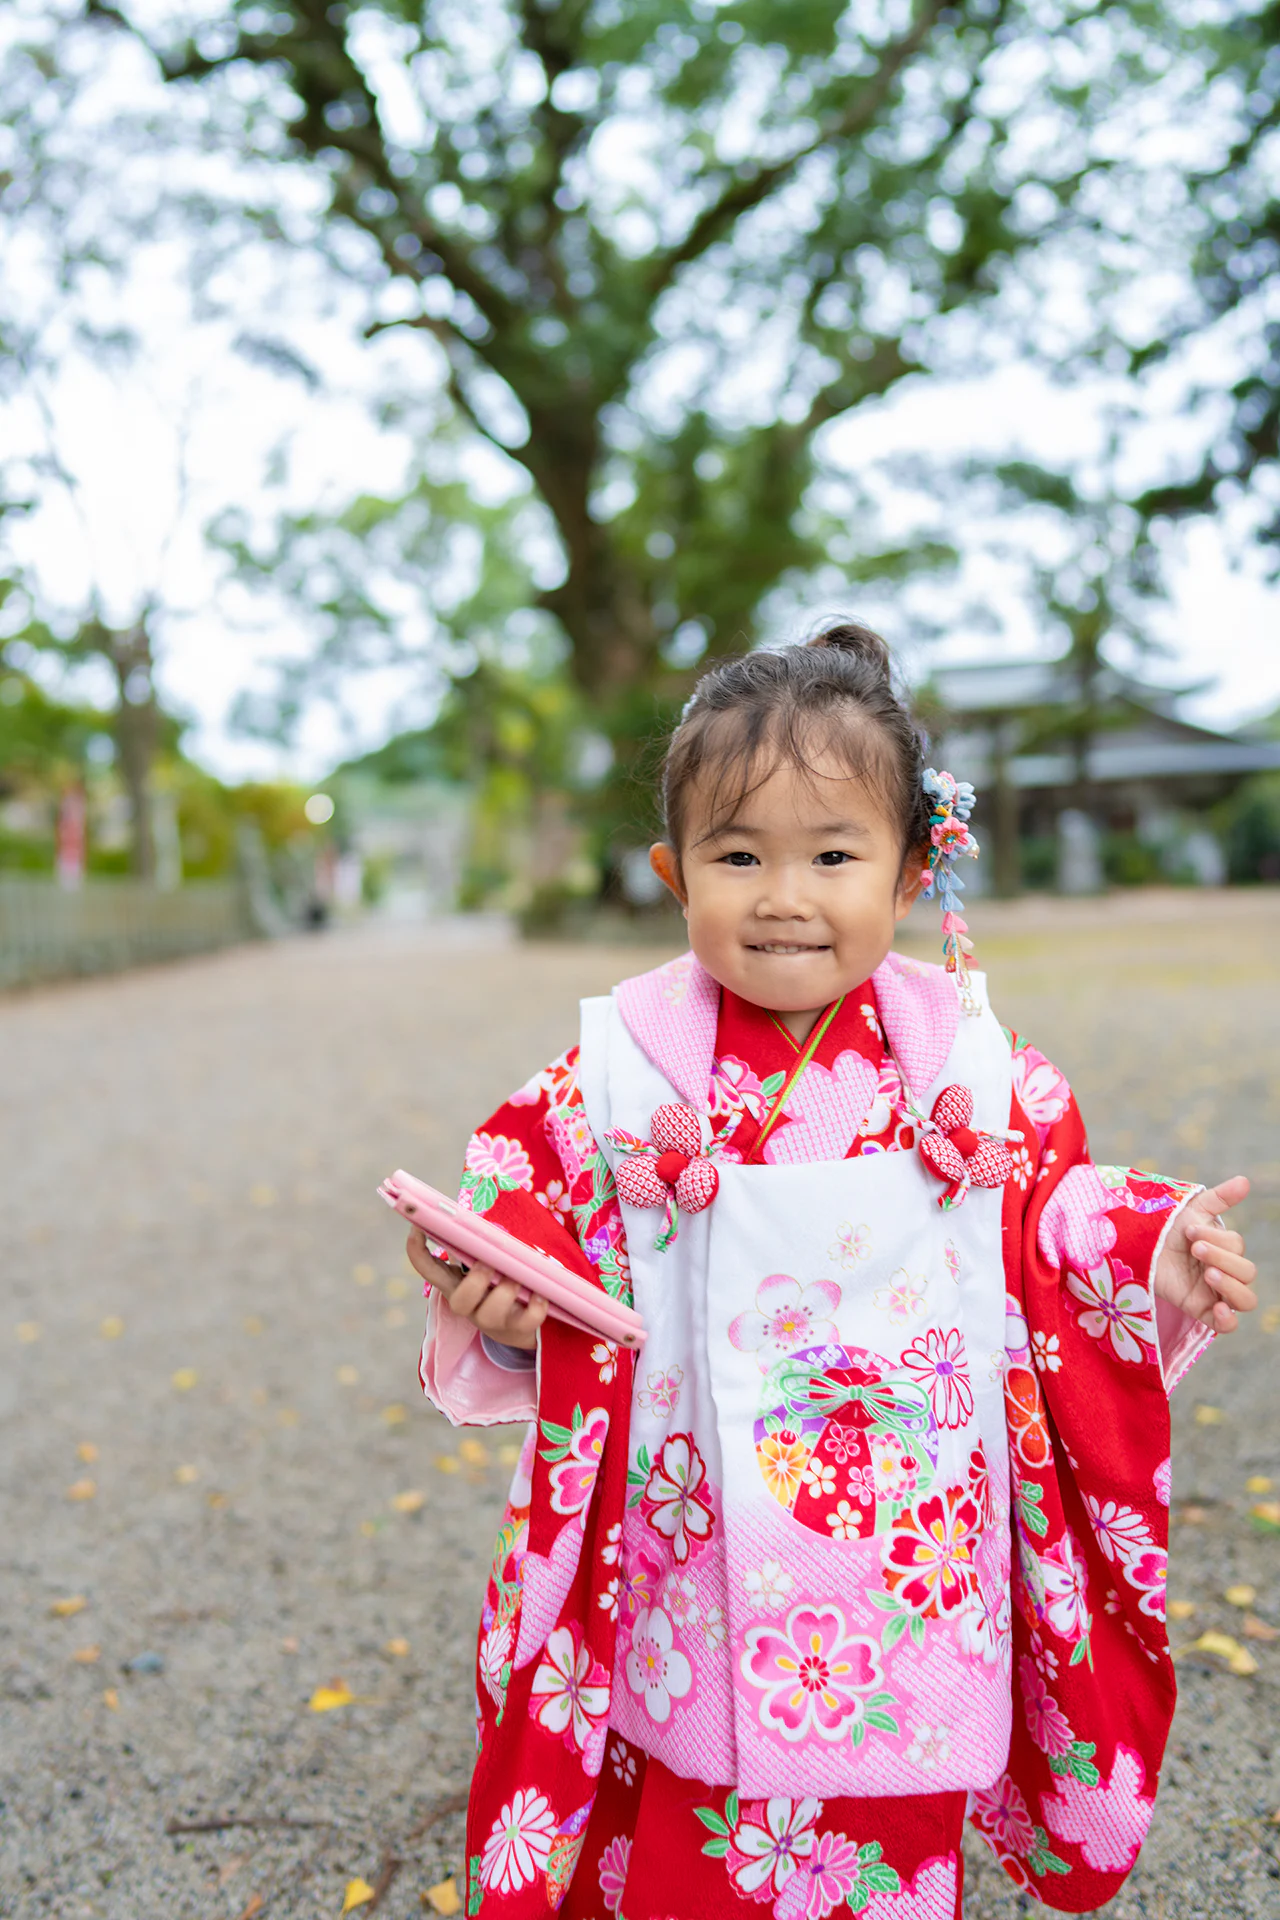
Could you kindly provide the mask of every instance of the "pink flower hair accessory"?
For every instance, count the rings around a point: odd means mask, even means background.
[[[710,1205],[718,1190],[719,1176],[712,1159],[721,1143],[718,1138],[707,1141],[704,1120],[693,1108],[682,1103],[666,1103],[655,1109],[650,1122],[650,1139],[644,1140],[621,1129],[607,1130],[604,1138],[624,1156],[615,1167],[615,1184],[620,1201],[638,1208],[663,1207],[666,1217],[653,1246],[663,1252],[678,1235],[678,1212],[698,1213]]]
[[[923,789],[931,804],[930,851],[920,879],[924,898],[937,897],[942,910],[943,944],[947,971],[954,975],[965,1013],[976,1014],[981,1010],[972,993],[967,963],[973,949],[960,908],[964,883],[955,872],[955,862],[961,856],[977,858],[980,849],[967,824],[977,797],[971,783],[956,780],[950,773],[929,768],[922,775]]]

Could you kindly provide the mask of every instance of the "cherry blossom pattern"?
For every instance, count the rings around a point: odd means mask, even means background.
[[[1058,1069],[1042,1054],[1032,1047],[1020,1044],[1012,1055],[1012,1081],[1014,1097],[1026,1118],[1032,1122],[1043,1142],[1052,1127],[1065,1114],[1071,1098],[1069,1085]]]
[[[763,1374],[789,1354],[838,1339],[838,1330],[832,1317],[841,1302],[842,1290],[838,1283],[823,1279],[804,1285],[788,1274],[773,1274],[758,1283],[755,1308],[737,1316],[728,1327],[729,1340],[739,1351],[754,1353]]]
[[[970,1606],[976,1585],[974,1556],[983,1524],[978,1505],[966,1488],[957,1486],[936,1492],[905,1511],[895,1521],[881,1548],[885,1585],[901,1607],[925,1618],[942,1618],[959,1612]]]
[[[495,1620],[481,1640],[478,1659],[478,1669],[481,1681],[490,1697],[500,1708],[504,1702],[509,1675],[509,1667],[515,1643],[515,1631],[513,1621],[508,1620]]]
[[[689,1432],[670,1435],[663,1443],[647,1475],[640,1502],[644,1520],[653,1531],[669,1541],[674,1559],[683,1565],[694,1549],[709,1540],[715,1522],[704,1462]]]
[[[706,1856],[725,1860],[735,1891],[760,1903],[780,1894],[814,1846],[816,1821],[822,1810],[822,1801],[811,1797],[794,1800],[780,1796],[742,1806],[736,1790],[727,1794],[723,1816],[715,1807],[696,1807],[693,1812],[713,1836],[701,1849]]]
[[[637,1402],[640,1407],[661,1416],[671,1415],[677,1406],[684,1377],[683,1369],[676,1365],[665,1371],[659,1370],[649,1374],[644,1387],[637,1393]]]
[[[846,1270],[852,1270],[859,1262],[869,1258],[872,1251],[872,1239],[869,1227],[863,1224],[855,1226],[846,1220],[837,1227],[835,1240],[828,1249],[828,1257]]]
[[[935,1420],[940,1428],[955,1429],[963,1426],[973,1417],[974,1403],[962,1331],[956,1328],[944,1329],[932,1328],[921,1335],[904,1350],[900,1364],[928,1392]]]
[[[1167,1553],[1153,1545],[1127,1559],[1123,1564],[1124,1578],[1140,1593],[1139,1606],[1141,1611],[1157,1620],[1164,1621],[1167,1577]]]
[[[886,1314],[892,1326],[904,1327],[912,1317],[917,1317],[923,1313],[928,1282],[925,1275],[909,1275],[905,1269],[900,1268],[891,1275],[887,1284],[872,1295],[872,1306]]]
[[[744,1573],[742,1583],[745,1594],[752,1606],[764,1611],[775,1611],[785,1605],[795,1586],[794,1576],[776,1560],[766,1560],[759,1569],[750,1569]]]
[[[542,1422],[542,1436],[552,1444],[542,1452],[542,1458],[552,1463],[550,1475],[552,1510],[559,1514],[575,1515],[581,1512],[589,1500],[599,1469],[610,1424],[608,1410],[602,1407],[591,1408],[586,1414],[578,1404],[573,1410],[571,1427],[567,1428],[548,1421]]]
[[[1162,1506],[1169,1508],[1171,1501],[1171,1457],[1167,1456],[1156,1468],[1153,1473],[1153,1486],[1157,1499]]]
[[[601,1853],[598,1870],[598,1878],[605,1911],[618,1914],[625,1889],[632,1847],[632,1840],[624,1835],[613,1838]]]
[[[871,1694],[883,1678],[877,1643],[865,1635],[849,1632],[841,1608],[829,1603],[794,1607],[783,1625],[753,1625],[747,1629],[739,1668],[746,1682],[762,1691],[757,1713],[762,1725],[793,1744],[815,1735],[828,1743],[843,1740],[865,1719],[896,1733],[896,1723],[881,1710],[888,1697]]]
[[[1059,1336],[1055,1334],[1047,1334],[1043,1329],[1037,1329],[1031,1334],[1032,1356],[1036,1367],[1040,1372],[1056,1373],[1061,1369],[1062,1361]]]
[[[610,1384],[615,1379],[618,1349],[615,1344],[606,1340],[601,1340],[592,1345],[590,1358],[597,1367],[599,1380],[602,1385]]]
[[[1038,1559],[1044,1595],[1044,1618],[1061,1639],[1078,1644],[1087,1641],[1092,1625],[1092,1617],[1087,1603],[1088,1577],[1087,1565],[1070,1529],[1066,1528],[1058,1541]]]
[[[921,1467],[919,1459],[908,1451],[901,1437],[894,1433],[870,1434],[867,1440],[875,1496],[891,1504],[908,1499],[919,1483]]]
[[[763,1120],[771,1099],[781,1088],[785,1081],[785,1074],[775,1074],[762,1082],[746,1063],[734,1055],[727,1054],[715,1058],[712,1063],[709,1090],[709,1115],[712,1120],[737,1120],[745,1113],[758,1123]]]
[[[1076,1316],[1082,1329],[1094,1339],[1107,1339],[1116,1358],[1127,1363],[1140,1363],[1149,1358],[1148,1349],[1154,1348],[1156,1336],[1148,1287],[1136,1281],[1130,1268],[1121,1261],[1113,1258],[1083,1274],[1068,1270],[1066,1278],[1067,1289],[1087,1309]]]
[[[615,1776],[625,1787],[634,1786],[637,1774],[637,1763],[635,1755],[621,1738],[616,1738],[609,1749],[609,1761]]]
[[[557,1829],[556,1817],[544,1795],[532,1789],[518,1789],[503,1807],[486,1841],[481,1859],[480,1876],[484,1890],[504,1895],[517,1892],[545,1871]]]
[[[671,1619],[659,1607],[653,1607],[638,1614],[632,1630],[631,1645],[626,1657],[624,1670],[627,1683],[632,1692],[642,1697],[645,1711],[655,1723],[664,1724],[669,1719],[673,1701],[688,1696],[693,1684],[693,1671],[687,1656],[676,1646]]]
[[[530,1709],[535,1720],[550,1732],[563,1736],[567,1746],[581,1752],[608,1714],[610,1692],[608,1671],[592,1659],[590,1650],[581,1639],[580,1629],[566,1626],[554,1629],[547,1640],[543,1656],[532,1681]]]

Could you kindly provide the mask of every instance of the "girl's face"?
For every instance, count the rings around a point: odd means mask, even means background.
[[[896,928],[920,890],[918,876],[904,884],[900,829],[883,802],[864,782],[850,778],[831,755],[815,755],[812,774],[784,761],[741,802],[731,817],[712,828],[703,795],[692,794],[686,842],[678,860],[665,842],[650,850],[654,869],[682,902],[694,954],[714,979],[746,1000],[795,1019],[786,1024],[806,1031],[819,1011],[867,978],[888,954]]]

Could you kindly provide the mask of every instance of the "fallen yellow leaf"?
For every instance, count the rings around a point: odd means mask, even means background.
[[[455,1878],[451,1877],[427,1890],[422,1897],[425,1904],[438,1914],[453,1915],[461,1912],[461,1902],[457,1889]]]
[[[75,1663],[85,1665],[94,1664],[99,1660],[101,1651],[100,1646],[93,1644],[75,1650],[71,1657]]]
[[[261,1912],[264,1904],[262,1895],[255,1892],[248,1901],[238,1917],[238,1920],[256,1920],[256,1916]]]
[[[396,1511],[405,1514],[417,1513],[425,1504],[426,1494],[418,1489],[410,1489],[393,1496],[391,1504]]]
[[[372,1265],[365,1263],[359,1263],[352,1268],[352,1275],[356,1284],[363,1287],[371,1286],[376,1278],[376,1271]]]
[[[255,1183],[250,1189],[249,1198],[255,1206],[264,1208],[274,1205],[277,1199],[276,1189],[265,1183]]]
[[[1280,1526],[1280,1502],[1274,1501],[1257,1502],[1250,1510],[1254,1517],[1270,1526]]]
[[[1190,1645],[1194,1649],[1220,1657],[1225,1660],[1230,1671],[1241,1678],[1258,1672],[1258,1663],[1250,1653],[1233,1637],[1215,1630],[1208,1630]]]
[[[99,1458],[99,1449],[93,1442],[82,1442],[77,1447],[76,1451],[78,1459],[87,1464],[91,1464]]]
[[[96,1482],[90,1478],[83,1478],[73,1483],[66,1489],[66,1499],[73,1501],[86,1501],[96,1497]]]
[[[112,1710],[118,1709],[119,1697],[116,1688],[106,1688],[103,1694],[103,1700],[106,1707]]]
[[[345,1386],[351,1386],[357,1384],[360,1376],[357,1368],[348,1364],[340,1366],[336,1369],[336,1378],[339,1383]]]
[[[1196,1611],[1196,1604],[1186,1600],[1171,1600],[1168,1604],[1167,1611],[1170,1618],[1176,1620],[1184,1620],[1193,1616]]]
[[[341,1912],[344,1916],[353,1910],[371,1901],[375,1896],[374,1888],[361,1878],[355,1878],[348,1883]]]
[[[115,1316],[107,1316],[100,1324],[100,1332],[102,1339],[113,1340],[119,1338],[125,1330],[125,1324],[122,1318]]]
[[[175,1471],[174,1478],[179,1485],[192,1485],[199,1479],[199,1468],[192,1464],[182,1464]]]
[[[277,1423],[284,1427],[296,1427],[300,1421],[300,1413],[294,1408],[280,1408],[277,1413]]]
[[[188,1391],[196,1385],[199,1377],[198,1372],[194,1369],[185,1367],[176,1370],[171,1376],[171,1383],[176,1390],[184,1392]]]
[[[377,1525],[374,1521],[365,1520],[360,1523],[359,1530],[362,1535],[370,1538],[375,1536],[379,1530]]]
[[[392,1426],[402,1424],[407,1420],[408,1416],[406,1407],[399,1403],[395,1403],[382,1408],[381,1417],[385,1424]]]
[[[399,1637],[387,1640],[384,1651],[396,1657],[402,1657],[407,1656],[410,1650],[410,1644],[407,1639]]]
[[[74,1616],[84,1610],[88,1603],[85,1597],[81,1595],[75,1595],[55,1600],[51,1605],[49,1610],[52,1615],[59,1618],[66,1618]]]
[[[245,1333],[254,1336],[262,1335],[264,1328],[264,1323],[260,1316],[250,1315],[243,1320],[243,1329]]]
[[[456,1455],[437,1455],[434,1460],[434,1464],[437,1470],[443,1473],[450,1474],[457,1473],[460,1469],[460,1463]]]
[[[21,1344],[32,1344],[39,1340],[42,1331],[40,1324],[34,1321],[25,1321],[17,1324],[16,1331],[16,1337]]]
[[[505,1443],[497,1449],[497,1459],[502,1465],[513,1468],[518,1465],[521,1455],[521,1447],[512,1443]]]
[[[408,1283],[402,1278],[398,1276],[387,1279],[385,1285],[385,1293],[388,1298],[394,1300],[401,1300],[407,1297],[409,1292]]]
[[[351,1703],[356,1698],[344,1680],[335,1680],[327,1686],[318,1687],[313,1693],[309,1703],[312,1712],[327,1712]]]
[[[229,1498],[225,1493],[218,1491],[211,1491],[206,1496],[206,1501],[209,1507],[215,1509],[225,1508],[229,1503]]]
[[[1257,1598],[1256,1588],[1247,1583],[1239,1583],[1231,1586],[1226,1589],[1223,1596],[1230,1605],[1243,1609],[1250,1607]]]
[[[1208,1426],[1220,1424],[1224,1417],[1222,1409],[1206,1404],[1202,1404],[1195,1407],[1194,1418],[1197,1424],[1204,1426]]]
[[[1265,1642],[1272,1642],[1280,1640],[1280,1630],[1251,1613],[1247,1613],[1244,1618],[1241,1629],[1246,1637]]]
[[[490,1463],[488,1449],[479,1441],[466,1437],[459,1444],[457,1450],[459,1457],[470,1466],[485,1467]]]
[[[1246,1490],[1253,1494],[1266,1494],[1273,1490],[1273,1480],[1267,1475],[1256,1475],[1250,1477],[1246,1482]]]
[[[1273,1306],[1265,1310],[1259,1319],[1263,1331],[1270,1334],[1280,1331],[1280,1307]]]
[[[385,1325],[392,1328],[397,1328],[405,1325],[406,1317],[404,1309],[394,1305],[386,1310],[383,1317]]]

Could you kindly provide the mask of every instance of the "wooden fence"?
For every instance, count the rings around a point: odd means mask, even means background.
[[[62,890],[52,880],[0,876],[0,988],[114,970],[138,964],[166,960],[237,943],[277,929],[263,925],[246,880],[191,883],[165,893],[131,880],[87,880],[78,890]]]

